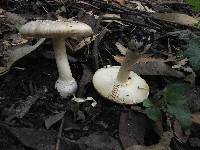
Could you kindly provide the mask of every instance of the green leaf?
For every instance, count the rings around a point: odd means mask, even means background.
[[[186,0],[186,3],[192,6],[193,10],[198,11],[200,11],[200,0]]]
[[[193,38],[189,40],[187,45],[187,49],[185,53],[186,55],[189,59],[189,61],[192,66],[194,70],[200,70],[200,37],[196,38]]]
[[[22,26],[23,25],[17,24],[15,25],[17,32],[20,32],[20,30]]]
[[[187,88],[188,87],[190,87],[186,84],[171,84],[167,85],[163,91],[163,97],[164,101],[168,103],[169,104],[176,104],[176,105],[185,103],[186,100],[185,99],[184,93],[186,92]]]
[[[143,102],[143,106],[148,108],[153,106],[153,104],[149,99],[145,99]]]
[[[168,105],[167,108],[168,108],[167,110],[170,114],[174,115],[179,122],[182,127],[185,128],[185,129],[190,127],[192,123],[191,114],[188,110],[188,108],[186,106],[182,105]]]
[[[155,107],[149,107],[151,108],[146,108],[145,111],[147,115],[151,120],[156,121],[160,119],[161,117],[161,112],[159,108]]]
[[[194,25],[196,26],[194,27],[198,27],[196,28],[200,29],[200,21]]]

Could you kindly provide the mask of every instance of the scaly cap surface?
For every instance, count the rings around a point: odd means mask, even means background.
[[[93,33],[93,32],[90,26],[84,23],[77,21],[62,21],[58,20],[54,21],[50,20],[35,20],[37,21],[33,21],[29,22],[22,26],[21,30],[20,28],[20,33],[25,37],[35,37],[54,38],[58,38],[79,37],[87,37],[92,35]]]

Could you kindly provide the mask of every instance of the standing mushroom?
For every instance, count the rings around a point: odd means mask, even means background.
[[[148,97],[149,93],[149,87],[144,79],[143,79],[135,73],[132,71],[130,71],[130,66],[136,62],[140,56],[140,54],[134,51],[135,50],[139,49],[141,47],[141,43],[139,43],[133,40],[132,42],[131,40],[131,45],[134,46],[133,50],[129,50],[126,53],[125,59],[122,64],[121,66],[114,66],[110,67],[102,68],[96,71],[93,77],[93,83],[95,88],[103,97],[108,98],[108,99],[117,103],[124,104],[133,104],[142,102],[144,100]]]
[[[56,82],[55,87],[58,91],[63,99],[71,95],[76,92],[77,88],[77,84],[75,80],[72,76],[71,70],[69,64],[66,52],[65,42],[65,38],[75,37],[80,38],[92,36],[93,32],[90,26],[81,22],[75,21],[70,21],[66,22],[58,20],[57,21],[45,20],[38,20],[36,21],[32,21],[26,24],[20,29],[20,33],[25,37],[33,37],[48,38],[52,38],[53,40],[53,46],[55,53],[55,57],[57,65],[59,76],[57,81]]]

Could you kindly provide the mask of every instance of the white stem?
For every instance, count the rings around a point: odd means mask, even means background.
[[[59,79],[63,81],[68,81],[73,80],[72,74],[71,71],[68,60],[66,52],[65,41],[65,39],[64,38],[61,38],[57,39],[53,39],[53,45],[55,53],[55,57],[57,65],[59,75]]]
[[[131,70],[129,69],[130,65],[132,65],[137,62],[138,58],[139,60],[140,55],[139,53],[128,50],[126,53],[126,55],[124,61],[122,63],[117,76],[117,80],[122,83],[124,83],[128,81],[128,78]]]

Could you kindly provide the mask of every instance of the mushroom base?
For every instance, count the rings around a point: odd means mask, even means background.
[[[93,83],[95,88],[103,97],[108,98],[108,99],[117,103],[124,104],[134,104],[139,103],[146,99],[148,97],[149,93],[149,87],[144,79],[143,79],[135,73],[131,71],[127,82],[122,83],[117,80],[117,76],[120,68],[120,66],[111,66],[113,67],[102,68],[96,71],[96,72],[93,77]]]
[[[56,82],[55,87],[61,96],[62,98],[66,98],[70,96],[76,92],[77,88],[77,81],[76,83],[75,79],[73,79],[69,81],[65,81],[58,79]]]

